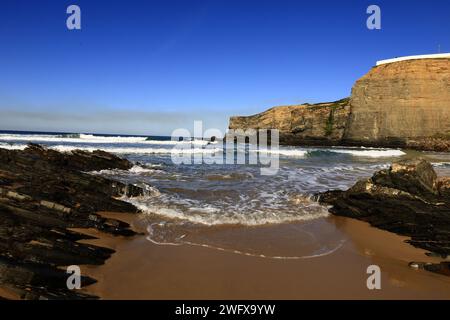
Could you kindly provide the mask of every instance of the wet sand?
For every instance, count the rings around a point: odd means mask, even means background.
[[[141,235],[129,239],[102,234],[94,229],[82,231],[97,236],[99,240],[89,240],[85,242],[112,248],[117,251],[103,266],[82,266],[82,272],[99,281],[83,290],[105,299],[450,299],[450,278],[421,270],[414,270],[407,267],[410,261],[439,262],[436,258],[427,257],[424,250],[417,249],[404,242],[406,238],[371,227],[366,223],[348,218],[332,216],[311,221],[259,227],[214,228],[208,233],[197,236],[197,240],[212,237],[214,244],[230,236],[234,241],[225,251],[207,247],[185,244],[179,246],[154,244]],[[369,290],[366,285],[367,277],[367,266],[377,264],[381,269],[381,290]],[[116,218],[133,222],[134,227],[140,231],[145,231],[142,221],[134,216],[113,214]],[[241,253],[263,253],[271,258],[245,255]],[[329,250],[317,250],[317,239],[326,246]],[[293,259],[277,259],[275,253],[280,253]],[[236,248],[236,244],[241,244],[237,253],[227,249]]]

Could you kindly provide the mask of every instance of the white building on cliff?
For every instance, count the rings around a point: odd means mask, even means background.
[[[428,59],[445,58],[450,59],[450,53],[441,53],[437,54],[419,55],[409,56],[399,57],[395,58],[377,61],[376,65],[378,66],[381,65],[395,62],[408,60],[423,59]]]

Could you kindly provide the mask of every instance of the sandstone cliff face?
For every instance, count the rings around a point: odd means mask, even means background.
[[[280,129],[280,143],[292,145],[351,145],[389,147],[409,147],[413,149],[450,151],[450,59],[416,59],[380,65],[373,68],[356,82],[352,90],[351,98],[330,103],[310,104],[275,107],[259,114],[245,117],[230,117],[229,129]]]
[[[351,110],[348,126],[343,139],[348,143],[379,145],[402,143],[408,144],[409,139],[443,136],[450,134],[450,59],[423,59],[403,61],[382,65],[373,68],[365,75],[356,82],[353,88],[350,102]]]
[[[292,145],[307,144],[326,144],[324,145],[338,144],[343,137],[346,124],[349,114],[350,108],[348,102],[348,98],[334,102],[309,105],[309,104],[286,106],[275,107],[261,113],[251,116],[230,117],[229,129],[276,129],[280,130],[280,143]]]

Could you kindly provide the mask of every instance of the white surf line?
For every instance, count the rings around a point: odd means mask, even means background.
[[[146,239],[154,244],[158,245],[162,245],[179,246],[183,244],[207,248],[225,252],[247,256],[251,257],[255,257],[267,259],[280,260],[297,260],[317,258],[327,256],[334,253],[342,247],[347,240],[341,240],[338,245],[334,248],[326,252],[318,254],[313,255],[301,256],[274,256],[259,254],[252,253],[238,250],[229,249],[221,247],[187,241],[181,241],[177,243],[168,242],[164,243],[153,240],[151,237],[153,234],[153,230],[152,226],[159,223],[153,223],[148,227],[149,235]],[[176,239],[181,239],[186,235],[183,235]]]
[[[154,244],[158,245],[162,245],[179,246],[183,244],[181,243],[173,243],[167,242],[163,243],[152,239],[151,236],[153,236],[153,225],[157,224],[159,223],[153,223],[147,227],[147,230],[149,234],[146,238],[148,240]]]
[[[284,260],[295,260],[308,259],[322,257],[329,255],[335,252],[341,248],[345,242],[345,240],[341,240],[338,246],[326,252],[319,254],[304,256],[272,256],[260,254],[256,254],[242,251],[229,249],[203,244],[195,243],[187,241],[182,241],[182,243],[187,244],[193,246],[198,246],[217,250],[247,256],[263,258],[267,259]]]
[[[149,139],[146,137],[134,137],[112,136],[97,136],[81,134],[79,137],[73,137],[57,135],[29,135],[7,134],[0,134],[0,141],[4,141],[45,142],[61,142],[78,143],[101,144],[122,144],[126,143],[133,144],[156,145],[181,145],[185,144],[200,145],[217,144],[217,141],[213,142],[206,140],[208,139],[202,140],[197,139],[193,140],[184,140],[180,141],[168,140],[157,140]]]

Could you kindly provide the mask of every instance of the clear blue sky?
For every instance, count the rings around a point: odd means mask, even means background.
[[[140,1],[60,0],[51,1],[1,0],[0,8],[0,129],[4,129],[145,134],[170,134],[173,129],[181,127],[191,128],[194,119],[204,120],[205,126],[225,129],[230,115],[252,114],[277,105],[336,100],[348,96],[354,81],[368,71],[377,60],[405,55],[435,53],[440,43],[442,52],[450,52],[450,0],[395,0],[383,1],[345,0],[341,1],[189,0]],[[71,4],[80,5],[82,13],[82,31],[69,31],[66,27],[66,7]],[[366,29],[366,8],[371,4],[380,5],[382,14],[382,30]]]

